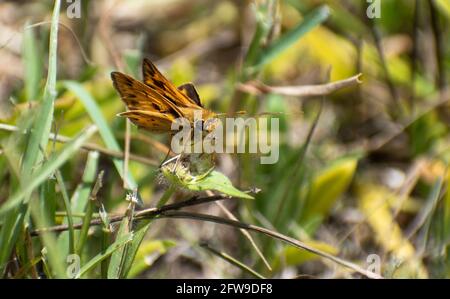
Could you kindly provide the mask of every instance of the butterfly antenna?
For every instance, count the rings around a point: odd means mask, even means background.
[[[275,112],[263,112],[253,115],[249,115],[249,117],[255,117],[274,116],[280,116],[297,115],[297,113],[276,112]],[[247,115],[249,114],[245,111],[238,111],[238,112],[231,114],[232,115],[225,113],[220,113],[216,114],[216,117],[219,118],[231,117],[243,115]]]
[[[218,118],[233,117],[239,115],[244,115],[249,114],[245,111],[238,111],[236,112],[231,114],[227,113],[217,113],[216,116]]]

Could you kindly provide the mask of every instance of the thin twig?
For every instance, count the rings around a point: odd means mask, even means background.
[[[92,143],[85,143],[81,148],[88,151],[98,151],[98,152],[111,157],[123,159],[125,154],[123,152],[111,150]],[[134,161],[148,165],[153,166],[158,166],[160,163],[154,160],[149,159],[135,154],[130,154],[129,158]],[[57,135],[51,132],[48,138],[56,141],[61,143],[65,143],[70,142],[72,138],[65,136],[61,135]],[[19,128],[11,125],[0,123],[0,130],[3,130],[13,132],[18,132]],[[23,131],[24,135],[27,131]]]
[[[375,151],[379,149],[385,145],[403,132],[409,127],[413,124],[419,119],[437,108],[449,102],[450,100],[450,88],[441,92],[440,99],[436,100],[432,100],[433,103],[428,106],[421,109],[417,109],[418,113],[405,122],[405,124],[397,128],[393,132],[385,133],[381,133],[371,139],[366,147],[366,151]]]
[[[269,270],[269,271],[273,271],[270,265],[260,249],[250,234],[246,230],[242,229],[241,228],[241,233],[247,238],[252,246],[255,250],[257,254],[258,254],[265,265]],[[224,206],[221,202],[216,201],[215,204],[219,206],[219,207],[225,214],[228,218],[234,220],[238,221],[238,219],[233,215],[230,210]],[[212,196],[214,195],[212,191],[208,190],[206,191],[207,195]]]
[[[123,166],[124,176],[123,185],[124,189],[129,189],[128,179],[128,173],[130,154],[130,129],[131,131],[130,125],[130,121],[127,119],[125,120],[126,124],[125,132],[124,149],[124,168]]]
[[[195,213],[180,211],[167,211],[160,214],[159,218],[176,218],[197,220],[218,223],[261,233],[277,239],[301,249],[305,250],[329,260],[330,260],[338,264],[351,269],[369,278],[378,279],[383,278],[381,275],[368,271],[357,265],[316,249],[302,242],[274,231],[261,227],[241,222],[223,218],[215,216]]]
[[[218,195],[213,196],[205,197],[193,197],[187,200],[180,202],[166,205],[160,208],[150,208],[139,211],[135,213],[134,217],[141,219],[154,217],[160,214],[165,211],[174,210],[180,209],[184,207],[193,206],[201,204],[225,199],[229,199],[230,197]],[[68,225],[64,224],[45,228],[37,229],[30,232],[31,236],[37,236],[42,233],[47,232],[62,232],[68,230]],[[127,215],[114,215],[109,218],[109,222],[112,223],[120,222]],[[91,221],[90,222],[89,226],[93,226],[100,225],[103,223],[101,218],[96,218]],[[73,226],[74,229],[80,229],[83,224],[79,223]]]
[[[302,97],[313,96],[319,96],[328,95],[338,90],[348,87],[357,85],[362,83],[362,75],[361,73],[346,79],[333,82],[325,84],[314,85],[292,86],[269,86],[257,81],[252,81],[242,84],[238,84],[238,90],[255,95],[271,93],[283,95],[288,96],[298,96]]]
[[[176,154],[172,152],[168,146],[161,142],[147,135],[138,132],[137,134],[134,134],[130,136],[132,141],[133,140],[138,140],[143,142],[149,145],[154,148],[158,151],[166,155],[169,151],[170,152],[169,154],[172,158]]]
[[[111,28],[110,21],[110,14],[118,1],[114,0],[107,3],[111,6],[104,10],[100,17],[98,28],[99,34],[101,38],[105,44],[105,46],[114,62],[116,69],[120,71],[124,71],[124,64],[118,52],[114,46],[111,39],[111,35],[110,28]]]
[[[260,257],[263,262],[267,268],[271,271],[273,270],[265,257],[250,234],[246,230],[242,229],[240,229],[241,233],[248,239],[252,246]],[[215,202],[221,209],[229,219],[235,220],[237,221],[238,219],[220,202]]]
[[[181,211],[174,211],[182,207],[223,199],[225,198],[216,196],[215,197],[201,198],[194,198],[181,203],[167,205],[159,209],[155,208],[140,211],[136,213],[135,220],[169,218],[179,218],[206,221],[218,223],[257,232],[261,233],[280,240],[301,249],[303,249],[343,266],[351,269],[369,278],[379,279],[383,277],[375,273],[368,271],[357,265],[334,256],[314,248],[295,239],[265,228],[237,221],[215,216]],[[60,232],[68,229],[67,225],[56,226],[32,231],[30,235],[35,236],[45,232]],[[116,216],[110,217],[110,223],[122,221],[120,220],[127,215],[120,215]],[[91,225],[98,225],[102,223],[101,219],[96,219],[91,221]],[[80,228],[81,224],[75,224],[74,229]]]
[[[182,202],[166,205],[160,208],[154,208],[138,211],[135,215],[135,220],[167,218],[181,218],[206,221],[213,222],[262,233],[292,245],[298,248],[306,250],[343,266],[351,269],[369,278],[384,278],[375,273],[366,270],[357,265],[316,249],[302,242],[274,231],[261,227],[215,216],[179,211],[174,211],[181,208],[229,198],[222,196],[201,197],[203,198],[194,197],[188,200]],[[46,232],[60,232],[68,229],[68,225],[61,225],[35,230],[30,233],[31,236],[36,236]],[[127,215],[117,215],[109,218],[110,223],[121,221]],[[93,219],[90,224],[92,226],[102,224],[102,219]],[[82,224],[75,224],[73,229],[79,229]]]
[[[93,65],[93,63],[88,57],[82,45],[82,44],[73,30],[68,26],[63,23],[59,22],[57,24],[69,31],[77,43],[78,46],[80,50],[81,55],[84,61],[89,65]],[[47,21],[42,21],[44,22],[39,22],[34,24],[30,24],[30,25],[26,27],[26,29],[35,27],[47,24],[51,24],[53,22]]]
[[[202,243],[200,246],[203,248],[207,249],[208,251],[221,258],[233,265],[234,265],[242,270],[247,272],[256,277],[256,278],[265,279],[267,278],[265,277],[259,273],[243,263],[224,252],[215,249],[210,246],[206,243]]]

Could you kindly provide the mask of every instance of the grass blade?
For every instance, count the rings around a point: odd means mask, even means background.
[[[71,254],[75,254],[75,235],[73,225],[73,220],[70,200],[68,194],[66,186],[63,178],[61,173],[58,169],[55,173],[56,179],[60,188],[62,195],[63,199],[64,207],[66,211],[66,218],[64,219],[64,223],[67,223],[69,228],[68,235],[68,248],[67,247],[67,243],[65,244],[64,245],[64,249],[68,249],[63,251],[67,251]]]
[[[101,111],[97,104],[93,98],[86,90],[82,85],[74,81],[64,81],[63,83],[66,88],[76,95],[83,104],[86,110],[89,114],[91,118],[96,124],[99,130],[101,136],[108,149],[121,152],[122,151],[110,128]],[[137,188],[136,182],[131,174],[127,173],[126,179],[124,172],[124,162],[119,159],[113,159],[113,162],[118,172],[122,179],[127,181],[127,186],[132,190]]]
[[[76,278],[80,278],[82,276],[98,264],[104,260],[112,254],[117,250],[126,244],[130,242],[133,238],[133,234],[128,234],[126,235],[121,237],[108,247],[104,252],[97,255],[93,258],[85,265],[82,267],[76,277]]]
[[[22,176],[21,185],[27,186],[33,168],[38,160],[42,159],[42,154],[40,148],[45,149],[47,144],[53,118],[54,102],[56,95],[55,84],[56,86],[57,62],[57,44],[58,28],[60,5],[60,0],[56,0],[54,6],[51,24],[49,47],[49,61],[47,78],[42,105],[39,109],[24,155],[22,165]],[[4,225],[0,231],[0,235],[7,246],[1,246],[0,259],[0,271],[9,257],[12,249],[17,241],[18,235],[21,230],[27,207],[24,204],[13,211],[7,216],[8,224],[13,224],[13,228],[8,225]],[[28,193],[23,195],[14,201],[10,200],[0,208],[0,213],[10,201],[14,204],[9,207],[11,208],[18,205],[25,195],[27,202],[32,189],[28,188]],[[9,229],[9,231],[4,230]]]
[[[276,40],[270,45],[266,48],[262,50],[258,58],[256,63],[255,68],[259,68],[270,62],[277,56],[282,52],[288,48],[297,41],[301,37],[326,20],[330,13],[328,6],[321,6],[310,13],[306,16],[302,22]]]
[[[25,85],[25,92],[27,101],[36,101],[39,93],[39,82],[42,75],[42,67],[40,57],[41,53],[34,32],[34,28],[27,28],[29,24],[27,23],[24,30],[23,46],[22,51],[24,59],[25,77],[24,81]]]
[[[50,133],[51,125],[53,119],[54,103],[56,92],[57,58],[58,23],[59,19],[60,1],[58,0],[55,3],[52,19],[50,35],[49,50],[49,61],[47,81],[44,91],[43,101],[38,113],[30,138],[25,154],[23,165],[23,173],[25,176],[29,176],[33,167],[42,157],[41,149],[45,149],[47,145]]]
[[[95,126],[91,126],[85,131],[72,141],[64,146],[62,150],[56,154],[50,157],[47,162],[43,163],[42,167],[34,173],[32,178],[29,180],[28,184],[19,190],[11,196],[8,200],[0,209],[0,214],[3,214],[18,205],[22,199],[34,189],[42,183],[70,158],[71,158],[76,151],[95,133],[97,129]]]
[[[134,233],[134,237],[130,244],[127,245],[127,253],[123,261],[122,267],[123,267],[121,278],[126,278],[128,275],[130,271],[136,256],[138,250],[151,224],[149,220],[148,222],[144,222]]]
[[[76,249],[77,254],[81,256],[84,246],[86,242],[89,228],[89,224],[91,220],[94,211],[95,203],[91,200],[89,200],[92,186],[96,177],[97,170],[97,166],[99,154],[98,152],[90,152],[86,163],[86,167],[83,175],[82,182],[77,188],[73,197],[75,198],[72,202],[72,208],[75,213],[85,211],[85,216],[83,219],[83,225],[81,230],[78,235],[78,239]]]

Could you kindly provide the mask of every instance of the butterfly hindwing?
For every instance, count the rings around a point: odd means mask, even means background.
[[[126,117],[137,126],[158,133],[167,132],[171,130],[172,120],[168,115],[162,113],[142,110],[133,110],[127,111],[117,115]]]
[[[192,83],[186,83],[178,87],[178,91],[179,90],[184,94],[195,102],[199,107],[203,107],[199,96],[195,87]]]

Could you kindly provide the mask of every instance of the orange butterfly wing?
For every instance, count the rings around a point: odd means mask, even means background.
[[[115,88],[119,93],[122,99],[126,105],[129,111],[128,111],[119,115],[128,117],[135,125],[154,131],[163,131],[170,127],[171,122],[177,117],[182,116],[182,113],[177,106],[160,94],[148,86],[136,80],[129,76],[119,72],[112,72],[111,77]],[[162,128],[157,128],[159,123]]]
[[[200,98],[197,91],[195,87],[192,83],[186,83],[176,88],[186,96],[193,100],[197,105],[203,108]]]
[[[195,100],[191,98],[186,94],[178,89],[168,80],[163,76],[152,62],[148,59],[144,59],[143,64],[143,79],[145,84],[155,90],[173,103],[179,106],[183,107],[201,109],[201,105],[197,104]]]
[[[133,111],[128,111],[117,114],[120,116],[124,116],[128,118],[132,122],[139,127],[141,127],[157,133],[162,133],[171,131],[171,126],[173,121],[168,115],[156,112],[151,111],[139,110],[131,110]]]

